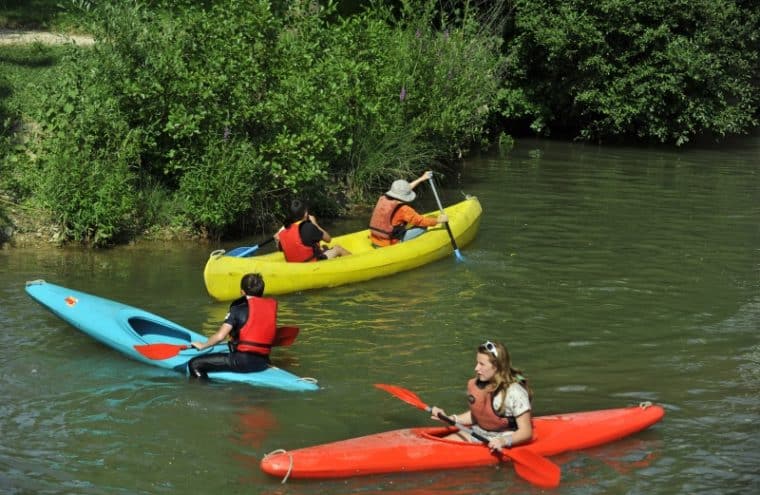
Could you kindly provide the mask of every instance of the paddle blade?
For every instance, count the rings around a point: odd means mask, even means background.
[[[460,262],[466,261],[463,256],[462,256],[448,222],[446,222],[445,225],[455,256],[455,259]],[[432,175],[429,178],[429,182],[430,186],[435,198],[441,214],[445,213],[445,212],[439,197],[433,180]]]
[[[243,246],[235,248],[230,251],[225,253],[226,256],[237,257],[243,258],[253,256],[260,247],[258,244],[253,246]]]
[[[525,480],[537,486],[545,488],[555,488],[559,486],[561,473],[559,466],[542,456],[527,448],[521,448],[512,450],[505,449],[499,452],[503,457],[511,459],[516,473]],[[402,387],[386,384],[374,384],[376,388],[383,390],[408,403],[420,409],[429,411],[430,407],[426,404],[414,393]],[[439,413],[439,418],[474,436],[485,444],[488,444],[488,439],[457,423],[451,418]]]
[[[543,488],[554,488],[558,487],[560,483],[561,471],[559,466],[545,457],[538,454],[528,448],[517,448],[513,450],[503,450],[502,453],[511,459],[515,470],[518,475],[530,483]]]
[[[183,344],[156,343],[150,344],[134,345],[135,350],[145,357],[152,360],[162,360],[171,358],[177,356],[180,351],[192,348],[192,346]],[[278,327],[276,338],[272,345],[275,346],[289,346],[294,342],[299,332],[299,328],[292,326]],[[213,347],[228,345],[223,342]]]
[[[379,389],[383,390],[413,406],[426,411],[429,410],[429,406],[422,401],[417,395],[409,390],[402,387],[386,384],[375,384],[374,386]]]
[[[248,257],[253,255],[259,249],[259,245],[254,245],[256,246],[242,248],[238,253],[232,254],[235,250],[231,251],[228,255],[229,256],[244,257]]]
[[[283,326],[277,328],[277,332],[276,337],[273,343],[273,346],[288,346],[292,345],[299,333],[299,327],[291,326]]]
[[[528,449],[523,448],[521,449],[509,450],[505,449],[497,453],[504,458],[511,459],[515,470],[518,475],[527,481],[537,486],[548,488],[554,488],[559,486],[561,472],[559,466],[546,458]],[[439,412],[438,417],[442,420],[457,427],[459,429],[468,433],[488,446],[489,438],[479,434],[471,429],[457,423],[451,418]]]
[[[161,360],[168,359],[177,355],[181,351],[190,348],[190,345],[161,343],[153,344],[134,345],[135,350],[148,359],[157,360]]]
[[[256,245],[250,247],[246,246],[238,247],[226,253],[225,252],[226,256],[241,257],[250,257],[254,255],[259,248],[264,246],[275,240],[274,237],[270,237],[270,238]]]

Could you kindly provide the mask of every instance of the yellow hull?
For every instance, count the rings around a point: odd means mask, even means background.
[[[454,254],[450,239],[444,226],[430,227],[426,233],[412,240],[381,248],[372,248],[368,229],[332,238],[332,244],[339,244],[350,251],[352,255],[318,262],[298,263],[286,263],[281,252],[249,257],[226,256],[222,250],[212,252],[204,268],[204,280],[208,293],[218,301],[232,300],[240,296],[240,280],[244,274],[253,272],[262,274],[266,287],[265,295],[275,295],[317,288],[332,287],[390,275],[421,266]],[[482,209],[477,197],[470,197],[445,209],[449,219],[449,225],[459,248],[465,246],[475,238],[479,227]]]

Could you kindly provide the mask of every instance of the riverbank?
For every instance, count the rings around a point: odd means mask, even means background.
[[[51,247],[61,247],[65,241],[61,227],[49,222],[47,214],[32,207],[22,206],[0,196],[1,212],[5,217],[0,229],[0,249],[21,249]],[[45,45],[60,45],[71,43],[81,46],[91,46],[94,42],[94,37],[86,35],[27,29],[14,29],[0,28],[0,46],[29,45],[37,43]],[[184,228],[162,227],[143,233],[132,240],[130,244],[141,242],[199,240],[199,236]]]
[[[0,232],[0,249],[37,247],[46,246],[58,246],[61,241],[61,232],[59,227],[41,221],[45,217],[29,209],[16,205],[4,198],[0,197],[3,207],[0,211],[5,215],[7,222],[3,222]],[[49,45],[60,45],[68,43],[74,43],[81,46],[88,46],[93,44],[94,40],[91,36],[27,29],[18,29],[0,28],[0,46],[40,44]]]
[[[62,247],[65,243],[64,234],[60,226],[53,224],[45,213],[30,207],[25,207],[11,204],[4,211],[7,220],[0,230],[0,249],[21,249],[51,247]],[[188,241],[207,242],[207,240],[185,227],[163,226],[154,228],[133,237],[127,244],[132,245],[141,243],[173,241]],[[0,203],[9,204],[0,197]]]
[[[61,233],[60,228],[42,220],[47,217],[32,210],[14,205],[3,209],[7,220],[0,233],[0,249],[37,247],[44,246],[58,246],[61,242]]]

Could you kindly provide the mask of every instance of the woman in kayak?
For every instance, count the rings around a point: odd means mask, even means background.
[[[292,201],[290,208],[290,215],[286,224],[274,237],[288,262],[301,262],[316,261],[348,255],[352,254],[341,246],[336,244],[331,248],[322,248],[320,242],[330,243],[331,237],[317,222],[315,217],[309,213],[307,205],[298,199]]]
[[[427,227],[434,226],[448,221],[447,215],[442,213],[435,217],[426,217],[420,214],[408,204],[416,198],[416,194],[413,190],[416,186],[432,177],[432,172],[428,171],[411,183],[402,179],[394,181],[390,189],[379,198],[373,211],[369,226],[371,241],[375,247],[383,247],[414,238],[425,232]]]
[[[230,352],[205,354],[192,359],[187,363],[191,377],[206,378],[209,372],[233,371],[242,373],[264,371],[269,365],[269,354],[276,335],[277,302],[273,299],[262,297],[265,285],[261,274],[245,274],[241,280],[241,292],[243,296],[232,302],[224,321],[216,333],[203,342],[192,342],[191,345],[199,351],[215,345],[229,337]]]
[[[476,356],[475,377],[467,382],[467,388],[469,407],[468,411],[450,416],[453,420],[462,425],[472,425],[472,430],[489,439],[489,446],[493,451],[527,442],[532,438],[531,405],[532,393],[521,371],[512,367],[508,350],[503,344],[487,341],[478,347]],[[466,432],[460,431],[445,437],[449,439],[470,442],[480,442]],[[432,418],[440,420],[438,413],[447,414],[439,407],[432,407]]]

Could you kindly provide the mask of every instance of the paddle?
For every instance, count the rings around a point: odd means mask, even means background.
[[[164,360],[178,355],[180,351],[193,348],[190,344],[186,344],[154,343],[156,344],[142,344],[134,345],[135,350],[145,357],[152,360]],[[284,326],[277,329],[277,335],[272,345],[275,346],[290,346],[295,340],[299,332],[299,328],[294,326]],[[214,347],[227,344],[226,342],[217,344]]]
[[[548,459],[534,452],[528,448],[516,448],[499,450],[499,455],[511,459],[516,473],[530,483],[545,488],[554,488],[559,486],[561,472],[559,466]],[[415,407],[430,412],[433,408],[427,405],[415,394],[409,390],[398,386],[385,384],[375,384],[375,387],[387,392]],[[449,417],[439,413],[438,417],[442,420],[471,435],[485,444],[489,443],[489,439],[458,423]]]
[[[446,222],[445,225],[448,235],[449,235],[452,247],[453,247],[455,256],[458,261],[464,261],[464,258],[461,253],[458,247],[453,234],[451,230],[448,222]],[[445,214],[444,209],[440,200],[431,174],[429,181],[430,185],[438,206],[441,214]]]
[[[226,253],[227,256],[240,257],[248,257],[253,255],[259,248],[264,246],[270,243],[276,239],[272,237],[256,245],[252,246],[248,246],[238,247]]]

